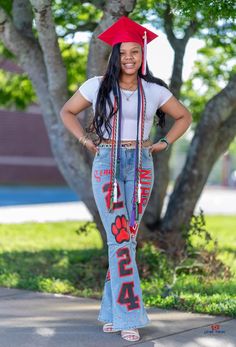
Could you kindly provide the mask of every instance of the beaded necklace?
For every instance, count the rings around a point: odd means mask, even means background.
[[[136,143],[134,156],[135,158],[135,169],[134,186],[132,202],[132,210],[130,224],[131,227],[135,225],[135,221],[138,221],[139,216],[142,212],[141,193],[141,183],[140,176],[142,169],[142,150],[144,131],[144,126],[146,110],[146,100],[143,88],[140,77],[138,77],[138,92],[137,115],[137,122]],[[113,211],[114,204],[117,200],[117,180],[120,175],[120,170],[121,158],[120,154],[121,148],[121,132],[122,110],[122,100],[120,88],[117,84],[116,87],[113,91],[114,95],[114,111],[112,133],[112,145],[111,149],[110,170],[110,181],[108,193],[108,198],[109,212]]]

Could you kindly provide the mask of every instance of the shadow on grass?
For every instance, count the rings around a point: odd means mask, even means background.
[[[95,248],[91,248],[86,250],[76,250],[48,249],[40,251],[7,251],[0,253],[0,286],[25,289],[42,292],[66,294],[100,299],[101,297],[108,266],[107,251]],[[214,314],[225,314],[231,316],[236,316],[236,306],[235,296],[236,288],[236,282],[230,281],[225,282],[220,280],[215,283],[207,283],[207,278],[202,278],[202,282],[195,276],[189,276],[178,279],[168,295],[163,296],[163,291],[168,280],[164,274],[166,271],[166,263],[161,261],[160,257],[155,258],[151,257],[149,266],[150,276],[148,276],[147,281],[143,281],[143,288],[144,300],[148,305],[169,308]],[[141,269],[148,265],[148,255],[150,258],[150,250],[143,255],[143,259],[139,257],[139,262]],[[141,279],[146,272],[140,271]],[[164,266],[164,270],[160,270]]]
[[[108,266],[107,255],[105,251],[96,249],[78,250],[62,250],[48,249],[48,250],[29,252],[25,251],[19,252],[14,251],[8,252],[2,252],[0,255],[0,285],[9,287],[22,288],[33,290],[67,294],[86,294],[90,295],[94,292],[95,297],[100,296],[104,283],[106,272]]]
[[[220,247],[220,252],[226,252],[231,254],[235,256],[236,258],[236,250],[234,246],[234,248],[232,247],[227,246],[224,246]]]

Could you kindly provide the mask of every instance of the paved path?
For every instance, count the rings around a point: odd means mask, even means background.
[[[0,223],[6,223],[4,224],[12,223],[35,222],[51,222],[71,220],[75,221],[79,221],[83,220],[92,221],[92,217],[85,205],[81,202],[66,202],[62,203],[58,203],[38,204],[15,206],[6,206],[0,207]]]
[[[196,209],[198,211],[200,206],[202,208],[206,215],[207,214],[217,214],[232,215],[236,215],[236,189],[232,189],[221,187],[205,187],[199,200],[197,204]]]
[[[102,323],[97,320],[98,311],[100,306],[100,301],[92,299],[41,293],[0,287],[0,347],[7,347],[116,347],[129,346],[152,347],[236,347],[236,320],[229,317],[195,314],[171,310],[153,309],[148,309],[148,314],[152,324],[139,330],[142,338],[139,342],[132,343],[121,340],[120,333],[106,334],[102,332]],[[214,331],[211,324],[218,324]]]
[[[0,207],[0,223],[19,223],[32,221],[41,222],[47,221],[82,220],[92,221],[92,217],[90,213],[83,202],[66,202],[62,203],[37,204],[16,206],[6,206]],[[200,207],[204,210],[205,214],[213,214],[236,215],[236,189],[232,190],[233,189],[209,187],[205,188],[196,206],[196,212],[199,212]],[[167,201],[166,199],[165,206]]]

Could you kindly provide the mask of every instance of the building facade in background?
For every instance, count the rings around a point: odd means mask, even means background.
[[[59,171],[57,167],[51,151],[46,129],[40,109],[38,105],[33,105],[27,109],[29,110],[23,111],[0,109],[0,184],[11,184],[48,185],[65,185],[66,183]],[[0,68],[15,73],[21,73],[21,69],[8,60],[0,59]]]

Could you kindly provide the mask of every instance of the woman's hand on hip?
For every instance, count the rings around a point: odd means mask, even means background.
[[[162,151],[166,149],[167,145],[165,142],[159,142],[155,143],[150,147],[149,152],[152,153],[158,152]]]
[[[92,140],[88,139],[86,142],[85,147],[95,155],[98,151],[99,153],[99,149],[97,148]]]

